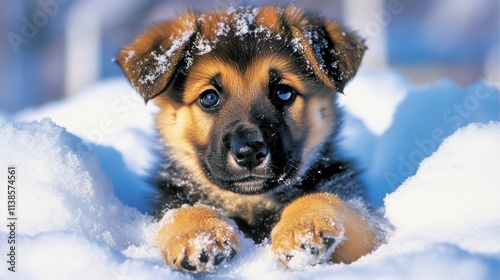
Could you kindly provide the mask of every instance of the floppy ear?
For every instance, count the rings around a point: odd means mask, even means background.
[[[123,48],[118,55],[117,60],[124,73],[132,85],[143,97],[146,103],[147,102],[166,90],[175,78],[175,75],[181,70],[181,66],[186,64],[185,60],[186,52],[192,43],[196,34],[194,30],[195,18],[193,14],[187,13],[176,20],[162,22],[154,25],[141,35],[137,37],[133,43]]]
[[[287,10],[287,19],[291,22],[293,35],[296,38],[300,41],[302,50],[306,60],[310,62],[314,72],[319,79],[325,84],[338,92],[342,92],[346,84],[357,72],[366,48],[364,44],[364,40],[355,33],[346,29],[336,22],[331,22],[323,18],[317,17],[311,17],[301,14],[295,10]]]

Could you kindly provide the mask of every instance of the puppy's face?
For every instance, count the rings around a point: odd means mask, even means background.
[[[356,36],[343,29],[337,24],[307,15],[292,7],[281,8],[271,6],[260,8],[248,8],[203,14],[187,13],[175,20],[157,24],[147,31],[132,44],[120,52],[118,60],[133,86],[142,94],[146,101],[155,98],[161,110],[157,118],[158,128],[174,160],[183,166],[192,176],[193,180],[237,193],[248,194],[262,193],[293,180],[307,169],[313,151],[321,146],[336,130],[337,116],[334,104],[335,92],[340,91],[357,70],[364,50],[363,42]]]

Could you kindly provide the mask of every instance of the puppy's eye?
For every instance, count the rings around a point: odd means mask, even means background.
[[[284,104],[288,104],[294,101],[295,97],[296,97],[297,93],[292,87],[284,84],[277,84],[274,89],[273,97],[274,101]]]
[[[202,107],[206,109],[211,109],[217,107],[220,103],[220,98],[216,90],[210,89],[205,91],[201,94],[199,98],[199,102],[201,106]]]

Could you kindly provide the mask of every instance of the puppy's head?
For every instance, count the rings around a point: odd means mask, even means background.
[[[336,131],[338,119],[334,103],[336,92],[340,92],[356,72],[365,49],[362,40],[336,23],[301,12],[298,8],[269,6],[260,8],[242,8],[202,14],[188,12],[174,20],[158,23],[145,32],[118,54],[118,62],[133,86],[147,101],[154,98],[162,110],[157,117],[158,128],[173,158],[192,174],[192,179],[204,184],[243,194],[261,193],[293,180],[308,168],[314,150],[320,147]]]

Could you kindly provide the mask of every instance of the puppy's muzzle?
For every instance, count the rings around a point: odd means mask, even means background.
[[[227,148],[227,152],[235,165],[233,166],[241,170],[252,171],[266,162],[266,159],[270,158],[270,150],[267,142],[266,142],[263,134],[259,127],[253,124],[247,123],[240,123],[232,129],[228,129],[225,136]]]
[[[264,162],[267,157],[269,153],[268,146],[261,140],[257,139],[245,138],[247,137],[233,140],[230,151],[233,158],[236,163],[240,166],[246,168],[250,171]]]

